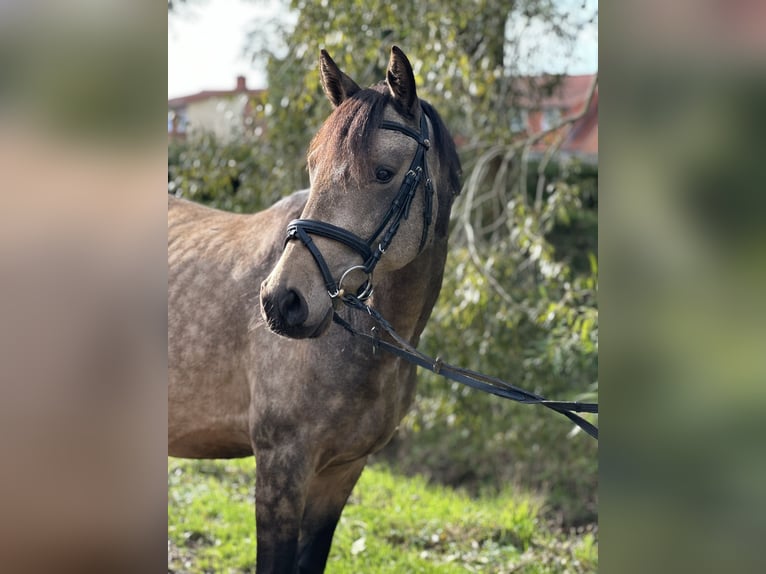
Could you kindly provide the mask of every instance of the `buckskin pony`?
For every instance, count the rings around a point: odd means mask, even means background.
[[[320,57],[321,83],[334,109],[312,141],[308,153],[310,189],[294,193],[261,212],[246,215],[226,213],[168,196],[168,249],[169,271],[168,346],[169,357],[168,454],[188,458],[232,458],[256,455],[257,573],[324,572],[336,524],[369,455],[384,447],[413,401],[416,381],[415,367],[356,338],[332,318],[336,314],[358,329],[369,331],[373,325],[362,313],[353,314],[341,304],[345,296],[367,298],[413,346],[417,344],[440,290],[446,256],[450,208],[460,189],[460,164],[452,138],[433,106],[418,98],[411,64],[403,52],[392,47],[385,81],[362,90],[323,50]]]

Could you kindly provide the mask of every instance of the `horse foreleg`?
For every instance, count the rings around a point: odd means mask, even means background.
[[[308,470],[305,466],[305,457],[286,449],[269,448],[256,450],[256,511],[257,555],[256,570],[257,574],[293,574],[297,569],[298,542],[302,517],[304,512],[308,482]]]
[[[309,484],[299,541],[299,573],[304,574],[323,573],[325,568],[336,526],[349,496],[366,463],[366,457],[350,463],[327,468],[317,475],[313,476]]]

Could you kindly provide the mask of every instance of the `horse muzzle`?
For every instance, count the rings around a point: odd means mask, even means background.
[[[271,331],[279,335],[294,339],[313,338],[318,337],[326,331],[332,321],[333,309],[330,305],[323,317],[311,322],[308,303],[302,293],[298,289],[282,287],[271,288],[268,279],[262,283],[260,291],[261,313]]]

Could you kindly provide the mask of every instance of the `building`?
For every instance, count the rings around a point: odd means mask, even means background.
[[[258,129],[254,120],[254,103],[265,94],[265,90],[247,88],[245,76],[237,76],[235,89],[229,90],[207,90],[191,95],[168,99],[168,137],[174,139],[185,139],[188,135],[210,133],[223,140],[229,139],[245,133],[251,133]]]
[[[535,136],[552,129],[567,118],[577,116],[584,110],[595,75],[577,75],[573,76],[542,76],[517,78],[514,82],[515,97],[510,105],[514,109],[510,129],[521,137]],[[598,87],[596,86],[588,108],[578,120],[560,130],[554,130],[543,136],[532,147],[532,152],[540,154],[562,137],[559,149],[559,158],[575,157],[590,163],[597,163],[598,153]]]
[[[191,95],[168,100],[168,136],[173,139],[183,139],[194,133],[212,133],[220,139],[225,140],[245,134],[259,135],[260,127],[255,120],[255,106],[265,97],[265,89],[248,89],[244,76],[238,76],[233,90],[207,90]],[[512,111],[509,128],[520,139],[545,133],[567,118],[580,114],[586,104],[595,75],[556,76],[547,75],[515,78],[512,86],[514,95],[509,104]],[[578,120],[560,130],[554,130],[542,136],[531,148],[532,157],[541,155],[562,137],[557,155],[561,159],[575,157],[588,163],[598,163],[598,89],[596,88],[589,107]],[[461,144],[459,134],[455,141]]]

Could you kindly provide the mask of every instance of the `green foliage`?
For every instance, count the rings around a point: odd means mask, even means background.
[[[548,173],[550,184],[540,204],[533,200],[538,181],[536,174],[520,194],[517,186],[507,194],[505,208],[500,217],[480,212],[486,205],[467,210],[471,188],[455,209],[457,217],[441,295],[419,345],[421,349],[448,362],[490,374],[552,399],[597,401],[598,377],[598,335],[596,229],[596,175],[591,169],[575,165],[562,169],[554,165]],[[538,406],[520,405],[483,394],[428,373],[422,373],[414,410],[408,415],[387,459],[401,471],[422,473],[438,481],[482,491],[502,489],[505,484],[517,484],[547,494],[546,515],[565,524],[584,524],[597,520],[597,444],[559,415]]]
[[[328,563],[328,570],[337,574],[419,572],[519,572],[528,574],[587,573],[597,571],[597,540],[594,532],[563,532],[551,529],[539,516],[540,502],[536,497],[506,488],[498,495],[473,498],[460,491],[428,484],[420,477],[403,478],[382,467],[373,466],[366,469],[351,496],[337,529]],[[233,461],[187,461],[168,459],[168,511],[169,571],[193,574],[208,572],[251,572],[255,557],[253,494],[254,465],[252,459]]]
[[[252,137],[243,136],[226,142],[220,141],[210,133],[187,141],[171,142],[168,147],[168,191],[224,210],[249,213],[266,208],[282,196],[282,189],[267,191],[262,183],[271,171],[269,164],[260,157],[260,150],[268,144]]]
[[[506,24],[536,24],[539,30],[552,33],[566,41],[575,38],[578,21],[554,0],[521,0],[511,3],[501,0],[426,0],[417,2],[389,0],[291,0],[285,3],[298,15],[295,24],[282,30],[278,39],[257,29],[250,36],[251,50],[255,56],[266,59],[269,89],[268,100],[259,111],[259,121],[267,126],[270,142],[266,153],[275,170],[264,184],[268,191],[282,185],[283,193],[308,186],[304,155],[310,140],[331,109],[321,90],[318,68],[319,48],[325,48],[342,69],[348,72],[361,87],[384,80],[391,44],[397,44],[406,52],[413,66],[419,96],[431,102],[445,119],[452,132],[466,140],[465,149],[483,150],[488,143],[510,143],[513,138],[509,128],[519,88],[512,82],[520,57],[516,40],[506,36]]]

